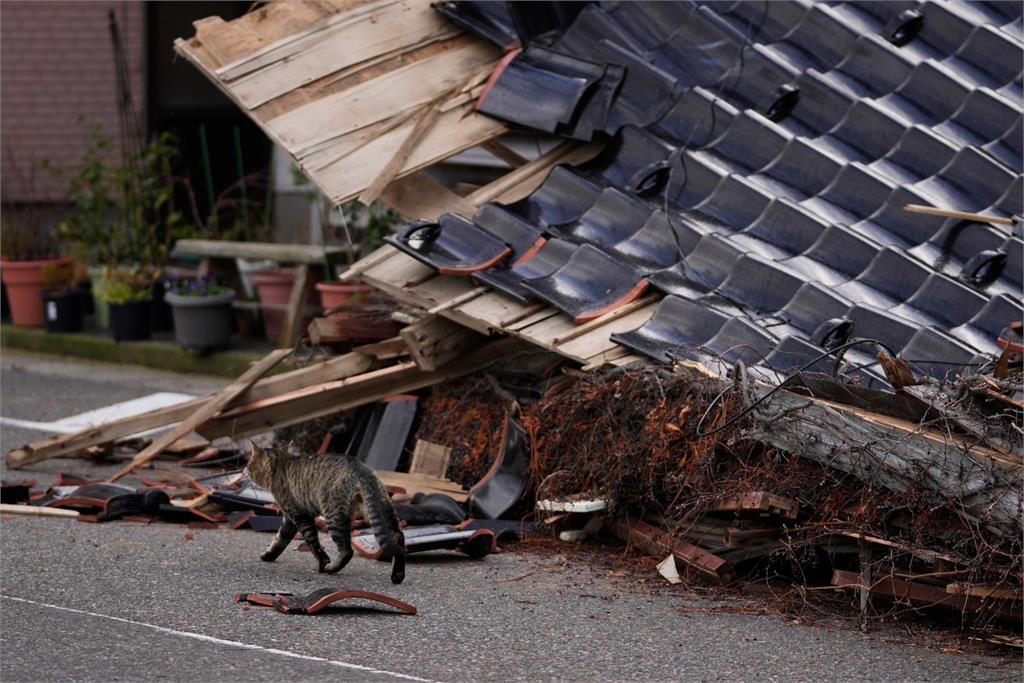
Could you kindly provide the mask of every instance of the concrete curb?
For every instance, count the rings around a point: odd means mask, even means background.
[[[270,350],[228,350],[201,357],[190,354],[173,341],[151,340],[135,342],[114,342],[111,337],[88,333],[49,333],[40,328],[15,327],[5,323],[0,328],[0,347],[122,364],[132,364],[169,371],[220,376],[234,378],[242,374],[252,362],[261,358]]]

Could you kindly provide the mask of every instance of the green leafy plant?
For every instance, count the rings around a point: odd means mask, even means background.
[[[73,210],[61,224],[61,234],[75,243],[77,255],[87,262],[109,266],[120,263],[139,264],[156,270],[166,264],[175,239],[197,235],[197,229],[175,205],[175,187],[181,181],[173,173],[179,154],[178,140],[172,132],[161,133],[137,154],[123,162],[114,161],[112,143],[95,123],[89,126],[90,145],[77,165],[70,169],[59,169],[47,164],[53,174],[68,180]]]
[[[100,277],[93,287],[94,293],[99,300],[108,304],[116,304],[152,300],[154,275],[151,270],[138,267],[104,267]]]

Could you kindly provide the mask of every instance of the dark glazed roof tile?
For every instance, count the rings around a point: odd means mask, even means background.
[[[565,265],[549,275],[526,281],[524,286],[536,296],[575,318],[578,323],[583,323],[613,310],[639,297],[649,284],[634,271],[611,258],[595,247],[585,244],[576,249]]]
[[[680,297],[669,296],[662,300],[654,314],[643,326],[631,331],[611,334],[612,340],[662,363],[669,363],[676,358],[693,357],[697,349],[713,338],[729,320],[729,316],[708,307]]]
[[[493,266],[508,256],[512,251],[507,245],[491,236],[466,219],[453,214],[443,214],[437,223],[429,222],[417,222],[407,225],[392,236],[385,237],[385,241],[424,263],[433,267],[443,274],[467,274]]]
[[[541,186],[531,195],[508,206],[509,210],[543,229],[550,224],[564,223],[577,218],[591,205],[601,191],[601,187],[568,167],[559,165],[554,168]]]
[[[638,200],[634,196],[614,188],[606,188],[599,196],[592,206],[578,220],[563,224],[550,226],[548,230],[555,236],[573,242],[585,242],[604,247],[609,247],[630,237],[641,228],[653,210],[648,205]]]
[[[746,254],[739,258],[732,267],[730,274],[716,291],[732,301],[761,313],[779,311],[793,296],[805,281],[799,275],[778,263],[753,254]]]
[[[833,289],[814,282],[805,282],[796,293],[780,311],[780,317],[792,326],[809,335],[819,328],[825,321],[842,317],[852,303],[838,294]]]
[[[697,227],[680,216],[673,216],[671,220],[663,211],[657,210],[651,213],[641,228],[630,237],[604,250],[611,255],[639,272],[646,274],[672,267],[686,254],[690,252],[704,233],[700,232]]]
[[[931,328],[923,328],[918,330],[899,355],[910,362],[912,367],[930,376],[940,379],[956,375],[968,375],[976,372],[980,359],[975,351],[966,345],[939,331]]]
[[[525,13],[528,53],[517,60],[544,73],[529,75],[532,88],[552,74],[570,79],[533,104],[523,86],[509,89],[515,109],[505,120],[531,120],[531,127],[586,141],[599,132],[614,136],[601,155],[579,168],[556,167],[537,191],[508,207],[486,207],[477,220],[480,227],[512,250],[511,256],[474,276],[525,302],[535,294],[582,321],[636,296],[645,282],[669,295],[646,326],[614,337],[618,342],[667,363],[669,350],[718,354],[759,365],[768,353],[770,362],[790,371],[820,354],[821,336],[852,324],[856,336],[879,338],[933,376],[972,368],[975,352],[993,353],[995,335],[1021,311],[1024,241],[1003,228],[905,212],[907,202],[1005,215],[1024,213],[1023,4],[995,5],[931,0],[832,2],[742,0],[738,2],[614,2],[576,6],[560,14],[514,6],[509,16]],[[878,371],[873,349],[856,347],[848,351],[843,366],[871,386],[890,389]],[[563,236],[583,246],[555,238],[539,246],[541,233]],[[905,33],[919,15],[925,17],[918,34]],[[831,359],[813,367],[830,372]]]
[[[492,116],[553,134],[559,124],[568,124],[588,88],[593,87],[597,79],[584,76],[577,73],[564,73],[556,70],[552,64],[529,58],[525,52],[512,59],[488,87],[478,104],[479,111]]]

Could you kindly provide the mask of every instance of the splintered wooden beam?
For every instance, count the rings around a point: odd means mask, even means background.
[[[228,406],[255,383],[260,378],[291,353],[291,349],[276,349],[256,363],[231,384],[212,399],[175,427],[154,440],[151,445],[136,455],[131,462],[114,475],[109,481],[114,482],[126,476],[153,459],[165,448],[180,438],[191,432]]]
[[[1022,610],[1020,602],[995,599],[987,599],[964,593],[947,593],[944,588],[913,581],[907,581],[890,576],[878,577],[865,586],[861,581],[858,572],[843,570],[833,570],[832,586],[868,591],[873,596],[899,601],[923,608],[941,607],[961,612],[965,611],[978,612],[988,615],[1000,620],[1020,624]]]
[[[225,436],[237,439],[343,411],[380,400],[392,394],[406,393],[482,369],[493,363],[520,353],[524,347],[518,340],[504,339],[488,344],[473,353],[434,371],[423,371],[412,361],[341,380],[313,386],[287,394],[239,406],[224,412],[202,425],[197,431],[208,439]]]
[[[215,398],[216,393],[182,403],[94,426],[72,434],[62,434],[31,443],[12,450],[7,454],[7,466],[12,469],[80,450],[92,446],[110,443],[124,437],[159,428],[181,421]],[[364,372],[370,369],[375,361],[372,355],[355,352],[326,361],[260,380],[239,397],[239,402],[251,402],[290,392],[315,384],[339,379]]]
[[[413,360],[422,370],[433,371],[453,360],[475,343],[479,344],[485,338],[465,327],[444,318],[430,317],[409,325],[400,332],[400,337],[405,343]]]

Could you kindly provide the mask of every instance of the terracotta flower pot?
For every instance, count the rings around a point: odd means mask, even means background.
[[[287,269],[283,269],[252,274],[251,278],[256,287],[258,296],[261,304],[283,305],[288,304],[295,281],[294,271]],[[261,307],[265,334],[268,340],[274,343],[278,342],[286,317],[285,311],[278,308]]]
[[[320,297],[320,306],[326,310],[341,306],[356,306],[367,302],[374,289],[366,285],[350,284],[344,284],[337,282],[322,282],[315,285]]]
[[[71,267],[71,258],[65,258],[31,261],[0,261],[0,274],[6,287],[13,325],[41,327],[45,322],[42,293],[46,287],[42,269],[49,267]]]

